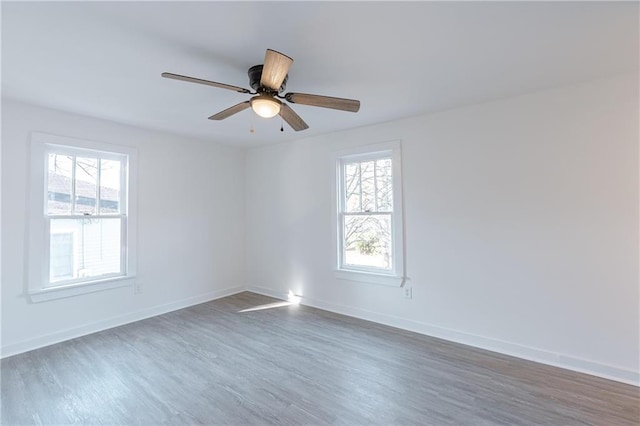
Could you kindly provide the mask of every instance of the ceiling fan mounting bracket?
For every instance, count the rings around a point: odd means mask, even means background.
[[[263,66],[262,64],[256,65],[249,68],[248,73],[250,85],[256,92],[261,93],[259,92],[269,93],[275,95],[282,92],[286,89],[286,85],[288,78],[288,74],[284,79],[277,93],[269,88],[262,87],[260,83],[262,75]]]

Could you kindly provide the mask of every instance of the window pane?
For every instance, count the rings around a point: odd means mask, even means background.
[[[121,161],[106,160],[102,159],[101,162],[100,187],[100,213],[119,213],[120,186]]]
[[[47,190],[47,214],[71,214],[72,210],[72,178],[73,156],[54,154],[49,154],[48,161]]]
[[[374,175],[375,161],[369,161],[360,163],[361,173],[362,199],[362,211],[366,212],[375,211],[375,186]]]
[[[393,198],[392,175],[392,162],[390,158],[386,159],[377,160],[376,163],[377,197],[378,207],[377,211],[393,211]]]
[[[105,218],[101,219],[80,217],[76,219],[50,219],[50,281],[53,283],[65,280],[85,277],[94,278],[110,274],[118,274],[122,272],[121,257],[121,230],[122,220],[118,218]]]
[[[393,268],[392,261],[391,228],[391,217],[387,214],[373,214],[369,215],[345,215],[344,226],[344,263],[347,265],[373,267],[389,270]]]
[[[98,162],[96,158],[92,158],[76,157],[76,201],[75,212],[81,214],[85,213],[96,214],[97,178],[97,172]]]
[[[71,232],[66,232],[65,229],[51,234],[51,243],[50,272],[50,280],[55,281],[64,280],[73,278],[73,256],[74,234]]]
[[[345,190],[346,208],[346,212],[361,212],[361,200],[360,193],[361,195],[360,176],[360,163],[350,163],[345,165],[345,179],[344,186]]]

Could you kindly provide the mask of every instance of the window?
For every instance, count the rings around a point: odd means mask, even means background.
[[[135,259],[134,234],[135,224],[132,191],[135,187],[130,177],[135,166],[135,149],[50,135],[34,133],[32,139],[32,203],[30,237],[29,293],[33,302],[68,296],[130,284],[127,280],[135,276]]]
[[[404,280],[401,175],[400,142],[393,142],[364,147],[336,155],[336,230],[337,242],[336,246],[337,274],[340,278],[390,285],[401,285]]]

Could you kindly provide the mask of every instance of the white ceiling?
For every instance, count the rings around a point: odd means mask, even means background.
[[[90,116],[197,137],[237,146],[256,146],[370,124],[638,70],[638,3],[578,2],[561,3],[489,2],[116,2],[2,3],[2,96]],[[210,115],[250,97],[241,93],[161,78],[161,72],[168,71],[248,88],[247,68],[262,63],[266,47],[280,51],[295,59],[289,73],[288,91],[361,99],[361,111],[353,113],[299,105],[292,106],[311,128],[296,134],[286,124],[284,133],[280,132],[281,119],[260,119],[248,109],[221,122],[206,120]],[[257,132],[248,132],[252,118]]]

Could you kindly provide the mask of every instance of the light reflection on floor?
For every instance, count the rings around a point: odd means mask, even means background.
[[[282,302],[277,302],[261,305],[260,305],[250,308],[245,309],[238,311],[239,313],[256,311],[269,309],[283,307],[292,305],[296,305],[296,303],[288,301],[280,301]]]
[[[240,313],[256,311],[276,308],[283,307],[300,304],[301,296],[296,294],[291,290],[289,290],[287,298],[289,300],[276,302],[260,305],[250,308],[245,309],[238,311]]]

